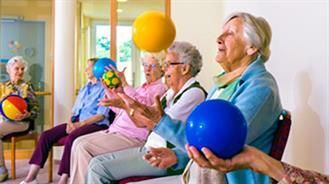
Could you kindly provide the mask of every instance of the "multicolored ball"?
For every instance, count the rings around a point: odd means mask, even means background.
[[[105,72],[102,77],[103,80],[107,87],[108,86],[110,88],[115,88],[119,86],[120,86],[121,82],[119,77],[118,77],[116,73],[111,70],[110,70],[106,72]]]
[[[27,106],[28,108],[27,102],[21,96],[15,95],[10,95],[6,97],[0,102],[0,111],[2,115],[3,116],[8,119],[11,120],[16,120],[17,118],[17,116],[19,116],[25,113],[26,110],[27,112]]]

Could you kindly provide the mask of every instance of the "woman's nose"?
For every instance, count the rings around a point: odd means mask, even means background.
[[[222,44],[223,43],[222,38],[222,34],[217,37],[217,42],[218,44]]]

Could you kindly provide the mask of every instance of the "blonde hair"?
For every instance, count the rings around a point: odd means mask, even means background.
[[[264,62],[266,62],[269,58],[271,53],[270,48],[270,46],[272,34],[271,28],[268,22],[262,17],[256,17],[248,13],[242,12],[235,12],[228,16],[225,22],[225,24],[234,18],[238,17],[242,19],[244,23],[243,25],[244,27],[244,35],[248,44],[257,48],[258,49],[259,57],[261,57]]]

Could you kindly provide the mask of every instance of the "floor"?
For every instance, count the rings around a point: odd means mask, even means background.
[[[16,180],[13,180],[9,178],[7,181],[3,182],[5,184],[17,184],[23,180],[28,172],[29,168],[28,160],[16,160]],[[48,165],[46,164],[44,168],[40,170],[37,180],[39,184],[47,184],[48,182]],[[54,163],[53,174],[53,183],[57,183],[59,179],[59,177],[57,173],[58,168],[58,164]],[[8,169],[9,172],[10,170],[10,161],[6,161],[6,165]]]

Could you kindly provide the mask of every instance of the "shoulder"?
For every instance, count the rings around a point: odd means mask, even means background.
[[[241,78],[239,87],[250,89],[250,88],[259,90],[264,88],[265,92],[277,91],[278,90],[278,86],[276,81],[272,74],[270,73],[265,69],[263,70],[258,70],[251,73],[247,76],[245,76]]]
[[[189,89],[182,94],[181,98],[185,98],[192,101],[195,100],[202,100],[202,101],[206,98],[206,94],[201,88],[197,87],[193,87]]]

